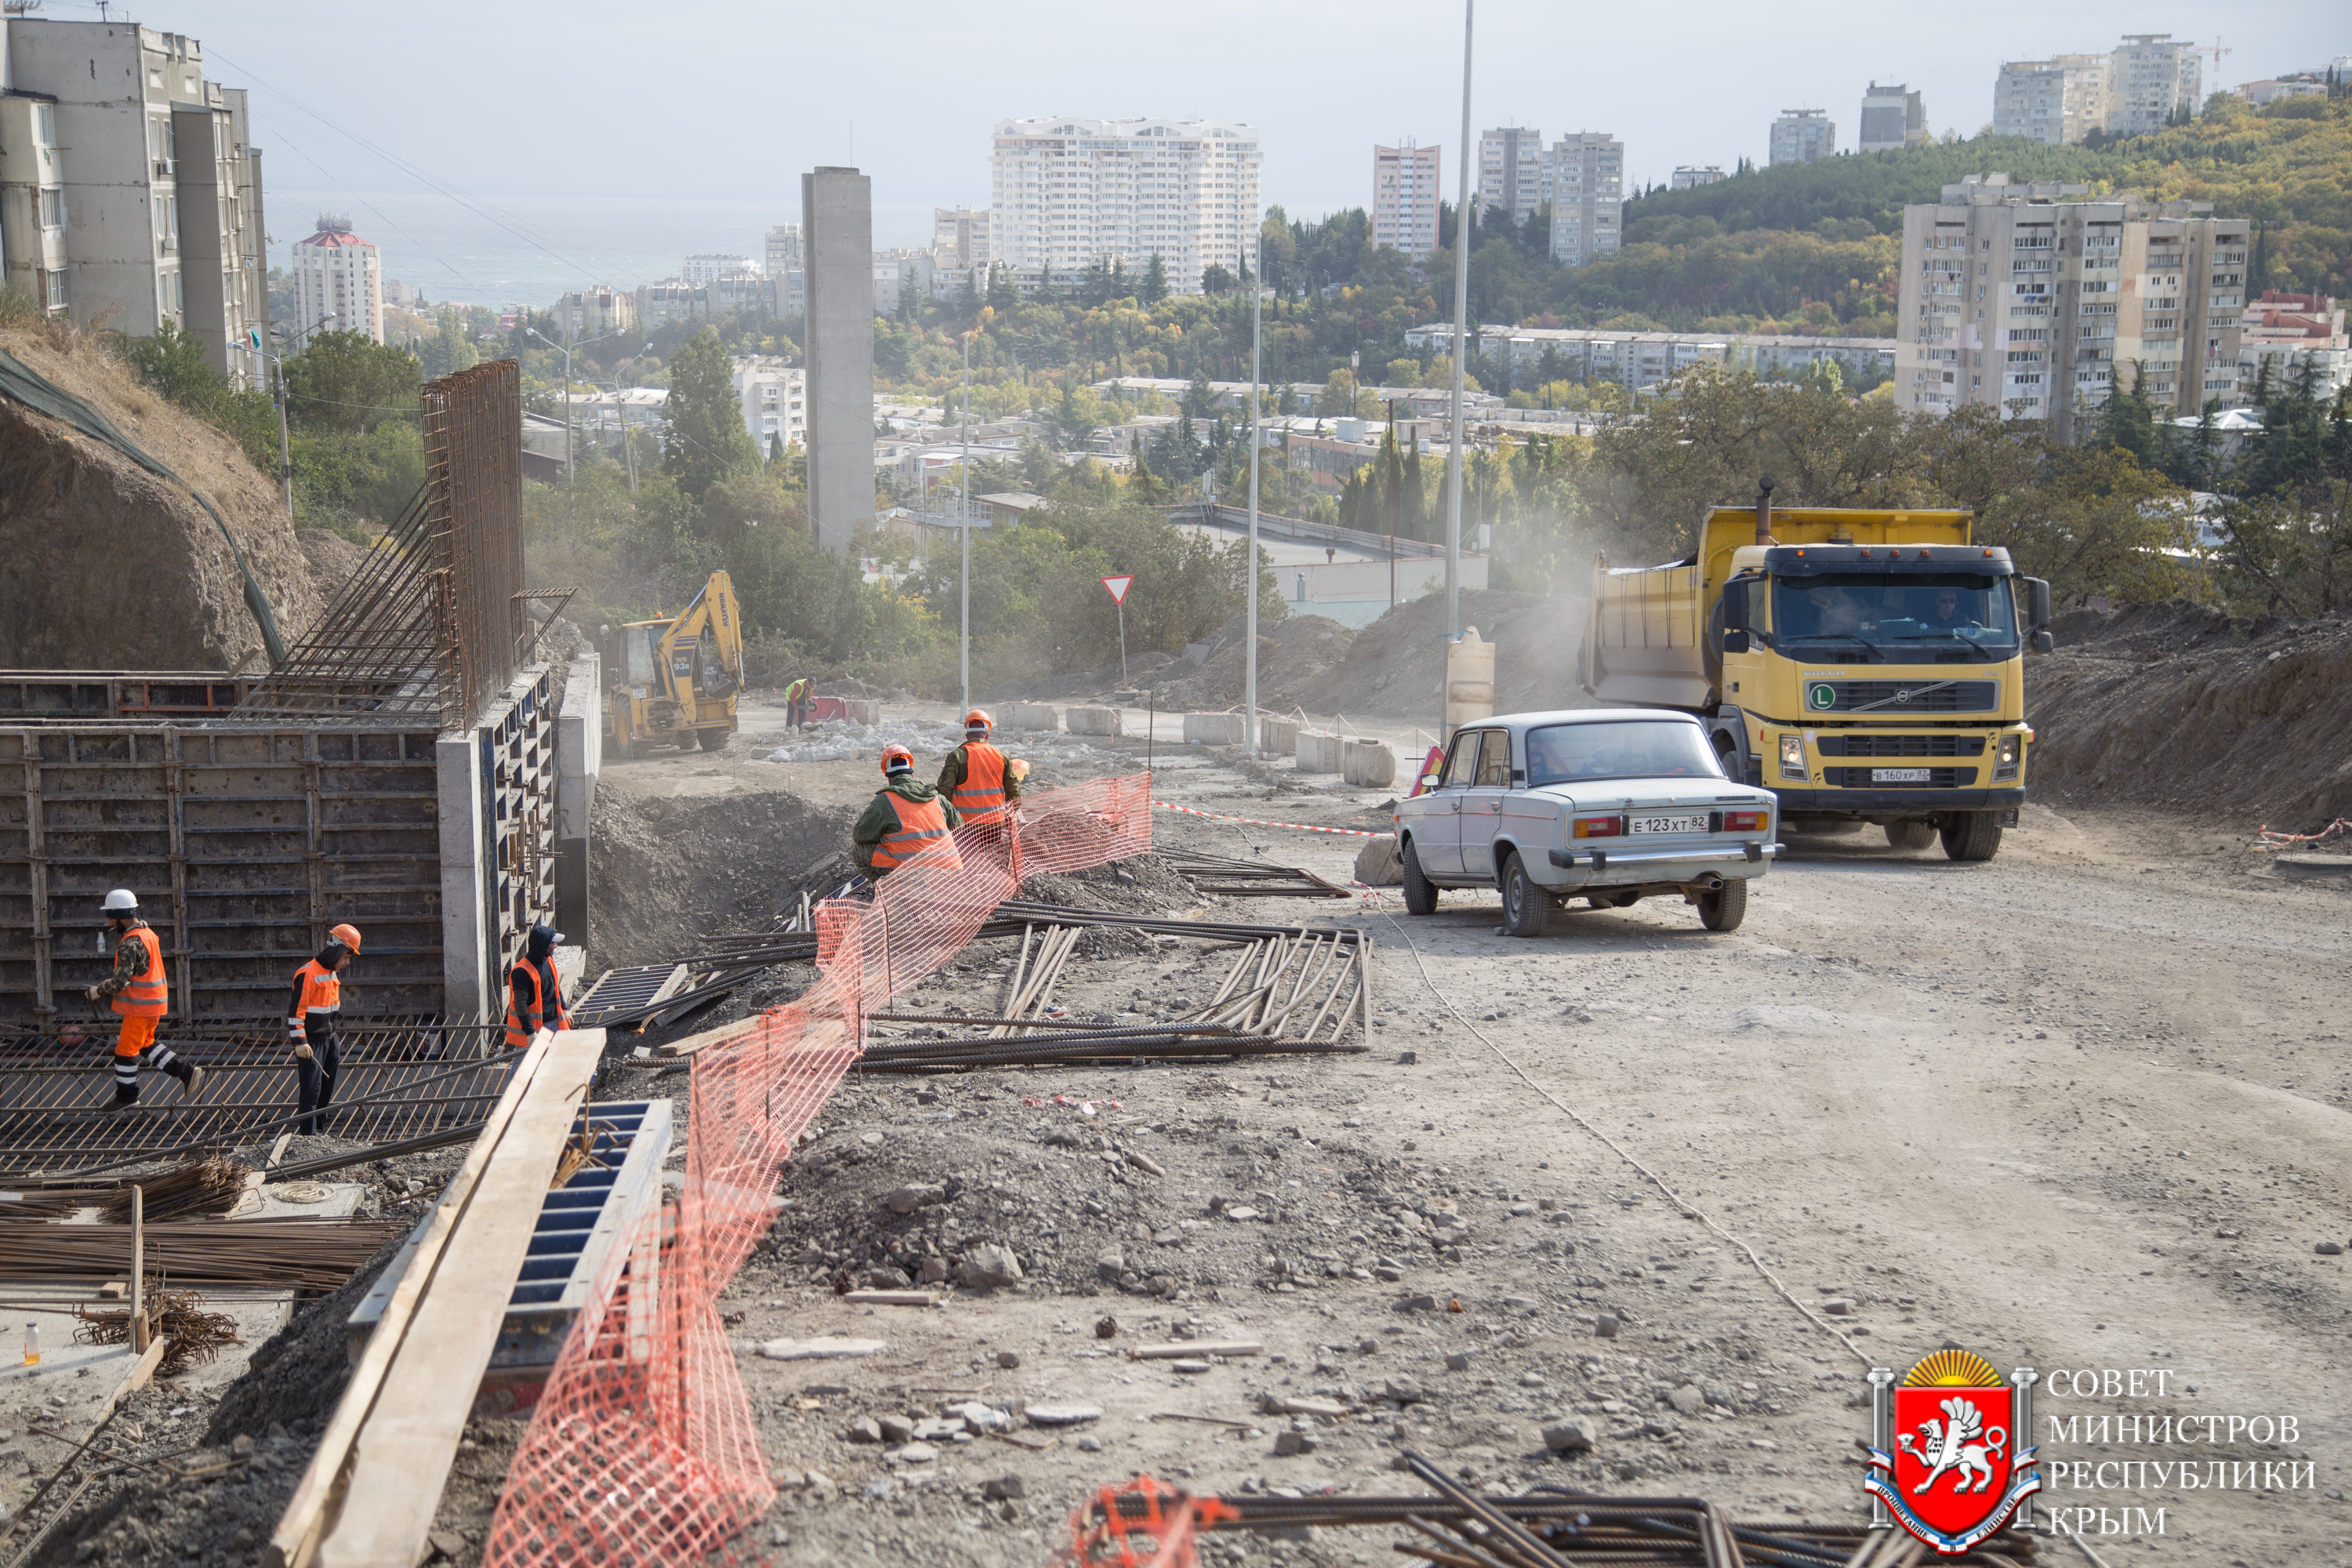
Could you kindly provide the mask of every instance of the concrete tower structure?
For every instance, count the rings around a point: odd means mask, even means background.
[[[821,548],[845,553],[856,531],[872,525],[876,481],[873,388],[874,283],[870,178],[851,168],[824,166],[803,175],[808,454],[808,507],[812,534]]]

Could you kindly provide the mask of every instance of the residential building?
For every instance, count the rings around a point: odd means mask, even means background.
[[[635,300],[630,293],[598,285],[591,288],[569,291],[559,299],[551,311],[560,340],[579,341],[625,331],[635,326],[637,318]]]
[[[2333,299],[2320,295],[2267,291],[2245,307],[2242,320],[2238,374],[2240,401],[2252,405],[2267,374],[2268,386],[2283,390],[2298,384],[2307,369],[2314,373],[2314,392],[2321,400],[2333,400],[2352,382],[2352,338],[2347,334],[2347,311]]]
[[[779,439],[783,447],[808,445],[804,371],[776,356],[739,356],[732,359],[732,379],[747,428],[764,458],[775,453]]]
[[[1618,251],[1622,242],[1622,211],[1623,201],[1623,143],[1606,133],[1579,132],[1555,142],[1549,160],[1551,171],[1549,252],[1553,260],[1564,266],[1580,266]]]
[[[1371,241],[1377,247],[1391,247],[1417,260],[1437,248],[1442,163],[1439,145],[1422,147],[1409,139],[1402,147],[1374,146],[1374,195],[1371,206]]]
[[[2329,90],[2325,79],[2290,77],[2242,83],[2234,91],[2255,106],[2260,107],[2285,98],[2303,97],[2325,98]]]
[[[348,216],[324,213],[317,218],[314,233],[292,246],[290,268],[294,288],[295,331],[298,335],[318,330],[357,331],[378,342],[383,342],[381,260],[378,247],[353,233]]]
[[[1922,95],[1902,84],[1885,86],[1871,81],[1862,102],[1858,151],[1864,153],[1902,149],[1920,145],[1927,132]]]
[[[419,308],[419,295],[414,286],[394,279],[388,278],[382,280],[382,295],[386,307],[412,312]]]
[[[2105,128],[2110,58],[2107,55],[2061,55],[2046,60],[2003,62],[1997,78],[1993,124],[1995,134],[2022,137],[2053,144],[2074,144]]]
[[[1154,254],[1161,258],[1171,292],[1199,293],[1205,268],[1218,265],[1238,277],[1251,263],[1258,225],[1261,149],[1256,128],[1237,122],[1147,118],[1111,120],[1035,118],[999,121],[994,128],[992,166],[992,258],[1013,268],[1078,271],[1101,261],[1121,260],[1130,277],[1144,275]]]
[[[0,268],[47,313],[104,323],[131,337],[152,336],[167,320],[196,335],[211,363],[241,388],[257,379],[261,363],[247,342],[247,331],[268,321],[259,150],[250,145],[246,92],[205,80],[201,43],[125,21],[68,21],[26,16],[12,5],[0,37]]]
[[[2240,350],[2250,226],[2246,219],[2214,219],[2209,204],[2147,202],[2127,194],[2091,201],[2084,186],[2018,184],[1997,173],[1945,186],[1940,203],[1906,207],[1894,396],[1898,407],[1943,413],[1969,404],[1993,406],[2008,417],[2047,419],[2061,437],[2071,436],[2080,411],[2102,404],[2116,387],[2136,387],[2175,414],[2195,414],[2210,398],[2229,407],[2240,402]]]
[[[698,254],[684,258],[681,275],[688,283],[698,286],[705,285],[722,276],[749,272],[757,274],[761,268],[750,257],[733,254]]]
[[[1613,379],[1632,390],[1648,390],[1699,364],[1715,363],[1768,377],[1801,375],[1826,363],[1836,363],[1850,383],[1876,379],[1892,369],[1895,345],[1886,339],[1804,336],[1796,334],[1689,333],[1581,329],[1546,329],[1488,325],[1479,328],[1481,358],[1508,358],[1515,378],[1543,374],[1547,354],[1562,379],[1577,382]],[[1425,351],[1449,352],[1453,328],[1444,322],[1408,330],[1404,341]]]
[[[873,398],[874,287],[870,178],[853,168],[820,167],[802,177],[806,284],[805,378],[808,514],[812,536],[823,549],[846,554],[856,533],[872,525],[875,498],[875,418]]]
[[[987,268],[996,259],[992,240],[992,213],[986,209],[976,210],[967,207],[934,208],[934,237],[931,248],[939,268],[966,270]]]
[[[747,268],[721,274],[710,279],[702,289],[707,314],[720,315],[737,311],[761,320],[778,315],[773,281],[755,269]]]
[[[1825,110],[1811,109],[1785,109],[1770,126],[1769,162],[1771,165],[1807,163],[1833,154],[1836,150],[1835,125],[1827,120]]]
[[[706,313],[707,293],[687,283],[683,279],[675,278],[640,286],[632,295],[639,328],[648,332],[667,321],[690,319]]]
[[[877,314],[893,314],[900,308],[903,289],[914,289],[922,299],[933,295],[933,279],[937,265],[934,253],[927,249],[894,249],[876,252],[873,258],[875,308]]]
[[[2111,135],[2145,135],[2194,115],[2201,105],[2201,51],[2186,40],[2174,40],[2169,34],[2127,35],[2110,56],[2107,110],[2105,129]]]
[[[1483,132],[1479,142],[1475,213],[1482,224],[1491,210],[1500,208],[1514,226],[1523,226],[1543,203],[1554,198],[1546,178],[1549,173],[1540,131],[1531,127],[1502,127]]]
[[[781,317],[805,315],[805,304],[803,239],[800,226],[788,224],[771,226],[766,235],[764,274],[773,286],[774,300],[772,313]]]
[[[1670,176],[1669,188],[1676,190],[1698,187],[1718,183],[1727,177],[1725,169],[1718,165],[1677,165]]]

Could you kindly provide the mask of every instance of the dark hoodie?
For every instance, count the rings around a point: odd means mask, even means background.
[[[541,1027],[562,1029],[569,1026],[558,981],[551,956],[558,932],[542,924],[534,926],[529,936],[526,959],[514,966],[509,975],[510,1007],[527,1034],[535,1034]]]

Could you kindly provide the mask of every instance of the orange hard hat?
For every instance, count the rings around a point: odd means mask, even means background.
[[[903,746],[892,745],[886,748],[882,753],[880,763],[882,770],[886,776],[898,771],[911,771],[914,763],[913,752]]]
[[[964,715],[963,725],[967,731],[993,729],[993,718],[984,710],[975,709]]]
[[[348,923],[341,923],[331,928],[329,934],[333,940],[341,943],[355,955],[361,951],[362,943],[361,934],[355,927]]]

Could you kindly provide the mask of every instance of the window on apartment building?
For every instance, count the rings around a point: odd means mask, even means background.
[[[38,219],[40,227],[46,230],[63,229],[67,221],[65,193],[58,186],[40,189],[38,195]]]
[[[57,146],[54,104],[37,102],[33,110],[33,135],[36,145],[45,147]]]
[[[46,304],[48,309],[57,310],[65,308],[68,303],[67,273],[61,269],[47,272],[44,275]]]

